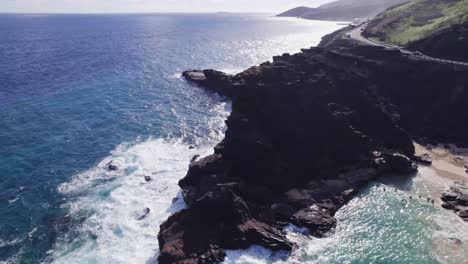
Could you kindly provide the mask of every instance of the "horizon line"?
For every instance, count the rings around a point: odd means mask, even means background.
[[[135,14],[275,14],[277,13],[272,11],[268,12],[257,12],[243,11],[245,12],[237,11],[216,11],[194,12],[172,11],[165,11],[143,12],[10,12],[6,12],[0,11],[0,14],[6,14],[29,15],[105,15],[128,14],[128,15]]]

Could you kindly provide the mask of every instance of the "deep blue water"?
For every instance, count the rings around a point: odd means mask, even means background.
[[[136,199],[129,202],[134,208],[148,203],[157,204],[149,189],[138,190],[143,193],[149,192],[146,200],[131,192],[142,186],[136,172],[158,174],[157,168],[151,167],[152,161],[159,162],[157,167],[179,172],[176,176],[162,173],[155,189],[163,185],[164,177],[171,178],[170,186],[176,186],[177,179],[183,176],[190,155],[187,146],[194,145],[200,151],[209,149],[222,137],[223,121],[229,110],[229,103],[224,99],[192,86],[179,78],[181,71],[190,68],[212,68],[236,71],[267,60],[273,55],[297,51],[301,48],[317,44],[321,36],[338,28],[334,23],[312,22],[274,19],[264,15],[151,14],[153,15],[0,15],[0,260],[14,263],[69,262],[59,258],[83,256],[75,262],[104,263],[98,256],[106,257],[105,251],[116,258],[108,263],[125,263],[125,253],[119,259],[113,250],[120,247],[111,241],[121,239],[122,243],[139,241],[146,227],[107,222],[101,219],[126,218],[119,210],[126,208],[127,198],[133,195]],[[103,162],[114,158],[124,171],[117,175],[109,175],[102,170]],[[145,251],[138,255],[144,259],[157,254],[157,241],[153,242],[154,252]],[[175,190],[168,194],[160,190],[166,202],[172,200]],[[107,241],[105,232],[107,225],[115,236]],[[93,235],[84,232],[85,227],[95,228]],[[178,154],[181,160],[171,160]],[[161,214],[159,221],[167,216]],[[148,241],[157,240],[151,236]]]
[[[156,263],[158,252],[157,234],[159,226],[169,215],[186,206],[180,196],[177,181],[185,175],[190,159],[195,155],[207,155],[223,137],[225,127],[224,122],[230,111],[230,102],[224,98],[191,85],[179,77],[183,70],[194,68],[214,68],[234,73],[284,52],[297,52],[300,48],[316,45],[322,36],[339,28],[336,23],[272,18],[266,15],[216,14],[153,14],[149,15],[0,15],[0,263]],[[288,258],[255,246],[245,251],[229,251],[226,263],[340,263],[418,263],[466,263],[468,248],[468,226],[453,213],[430,205],[421,198],[408,203],[400,202],[419,195],[436,197],[449,181],[429,168],[422,168],[416,178],[372,184],[337,213],[338,224],[334,234],[322,239],[313,238],[294,227],[287,228],[288,236],[299,246]],[[106,171],[106,164],[112,160],[119,171]],[[137,220],[146,207],[151,211],[144,220]],[[151,176],[152,182],[146,182],[143,176]]]

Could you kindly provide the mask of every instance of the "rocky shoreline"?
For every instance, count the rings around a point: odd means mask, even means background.
[[[464,182],[457,181],[451,186],[450,186],[448,190],[442,194],[441,200],[443,201],[442,207],[448,210],[454,211],[463,221],[468,222],[468,185]]]
[[[179,183],[189,208],[175,214],[162,224],[158,237],[160,248],[159,263],[216,263],[225,259],[224,249],[245,249],[253,245],[260,245],[272,250],[291,251],[295,245],[286,238],[283,228],[289,224],[307,228],[312,236],[323,237],[336,226],[335,212],[350,200],[359,189],[370,181],[393,174],[411,175],[417,171],[415,151],[412,141],[468,144],[468,112],[463,110],[468,99],[468,69],[410,59],[399,53],[379,48],[363,47],[350,42],[345,44],[306,49],[294,55],[285,54],[236,75],[230,75],[214,70],[197,70],[184,72],[183,76],[191,82],[229,97],[232,101],[232,112],[227,122],[226,138],[215,147],[215,154],[192,162],[186,176]]]

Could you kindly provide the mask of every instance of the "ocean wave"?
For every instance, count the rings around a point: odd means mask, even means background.
[[[182,77],[182,70],[181,72],[177,72],[172,74],[167,75],[166,78],[173,79],[181,79]]]
[[[177,182],[185,176],[191,159],[196,155],[205,156],[212,154],[214,145],[218,143],[224,135],[226,119],[230,111],[230,103],[221,101],[212,106],[212,110],[215,114],[206,124],[211,131],[205,137],[188,140],[184,138],[152,138],[121,144],[95,166],[75,176],[69,181],[59,185],[58,191],[66,197],[66,202],[63,206],[68,212],[63,222],[67,225],[67,231],[59,236],[53,249],[49,251],[46,262],[55,263],[130,263],[152,263],[156,261],[159,247],[157,236],[160,224],[172,214],[186,207]],[[109,171],[109,163],[116,167]]]
[[[413,179],[414,184],[410,190],[401,191],[395,190],[393,185],[372,184],[336,213],[338,222],[335,232],[324,238],[317,238],[307,235],[307,231],[291,225],[284,229],[288,238],[298,246],[288,256],[283,253],[276,253],[261,247],[254,246],[246,250],[229,250],[224,264],[252,263],[264,264],[317,263],[369,263],[373,262],[404,263],[441,263],[454,264],[465,263],[468,258],[466,251],[468,240],[468,228],[458,216],[441,208],[428,204],[425,198],[429,193],[423,193],[421,199],[417,199],[421,185],[418,179]],[[428,172],[423,170],[423,174]]]
[[[8,200],[8,203],[11,204],[15,203],[18,199],[19,201],[19,197],[18,197]]]
[[[74,219],[82,219],[80,224],[58,240],[50,258],[52,263],[127,263],[130,259],[135,263],[144,263],[158,254],[158,245],[157,234],[161,223],[170,215],[186,207],[177,184],[179,180],[185,175],[191,158],[195,155],[209,155],[212,151],[212,147],[203,147],[189,150],[189,145],[179,140],[150,139],[136,144],[122,144],[95,167],[75,176],[71,181],[60,186],[59,191],[72,199],[65,205],[70,209],[69,216]],[[105,166],[111,161],[117,166],[118,171],[109,171]],[[148,182],[145,176],[152,178]]]

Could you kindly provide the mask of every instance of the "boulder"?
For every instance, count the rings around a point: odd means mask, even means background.
[[[191,159],[190,163],[192,164],[193,163],[201,156],[199,155],[194,155]]]
[[[253,245],[259,245],[272,250],[282,250],[291,251],[293,244],[286,239],[285,233],[278,228],[254,219],[246,202],[232,191],[229,186],[218,186],[200,197],[193,202],[189,210],[184,210],[172,216],[162,224],[158,236],[160,247],[159,263],[214,263],[222,261],[225,255],[224,249],[246,249]]]
[[[107,166],[107,170],[110,171],[117,171],[118,169],[118,167],[112,163],[112,161],[108,163]]]
[[[233,84],[231,80],[232,76],[219,71],[211,70],[190,70],[188,71],[184,71],[182,75],[185,79],[191,82],[210,89],[223,95],[230,96],[232,95]]]
[[[443,202],[442,207],[446,209],[451,210],[458,213],[458,214],[463,220],[468,222],[468,187],[466,182],[455,181],[442,195],[441,199]]]
[[[463,221],[468,222],[468,209],[463,209],[465,210],[460,210],[458,213],[459,216]]]
[[[293,224],[299,227],[304,227],[308,229],[312,235],[319,237],[323,237],[328,231],[336,226],[336,220],[326,208],[322,208],[316,205],[314,205],[307,208],[301,210],[293,214],[289,221]]]
[[[385,173],[408,174],[413,174],[417,172],[417,165],[411,159],[406,156],[402,154],[396,153],[390,153],[386,152],[381,155],[381,157],[375,158],[375,162],[380,171]]]
[[[416,162],[422,165],[428,166],[432,165],[432,158],[430,154],[426,153],[425,154],[419,155],[415,155],[414,158]]]
[[[203,71],[199,71],[196,70],[192,71],[187,71],[183,72],[182,76],[186,78],[188,80],[197,83],[201,83],[207,80],[207,79]]]

